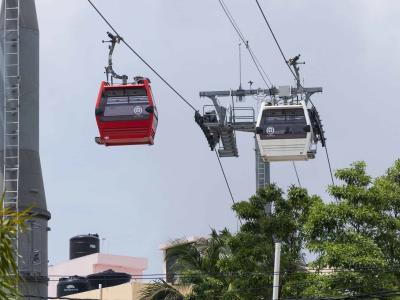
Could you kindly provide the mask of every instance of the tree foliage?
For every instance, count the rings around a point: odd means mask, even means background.
[[[239,299],[270,299],[272,294],[272,278],[274,262],[274,249],[276,241],[282,244],[281,263],[281,281],[283,288],[281,292],[282,297],[300,293],[300,289],[284,288],[290,286],[289,282],[298,281],[302,276],[305,266],[303,247],[305,243],[303,228],[311,208],[314,204],[321,202],[320,198],[313,196],[309,196],[306,190],[292,185],[285,196],[282,190],[275,185],[271,185],[260,190],[247,201],[243,201],[234,205],[233,209],[243,221],[240,231],[227,241],[232,254],[221,262],[225,272],[231,272],[235,274],[231,284],[234,286]],[[272,206],[272,213],[268,212]]]
[[[305,189],[293,186],[289,188],[286,194],[274,184],[260,190],[248,200],[233,204],[233,209],[242,222],[240,230],[233,234],[225,230],[219,233],[213,230],[209,239],[204,239],[190,244],[178,245],[168,254],[177,257],[175,267],[179,283],[190,287],[190,292],[177,298],[164,298],[189,300],[238,299],[270,299],[272,292],[272,280],[275,242],[280,242],[282,246],[281,260],[280,297],[285,299],[344,297],[371,299],[398,299],[392,291],[400,294],[400,159],[384,175],[374,179],[367,174],[365,162],[357,162],[346,168],[338,170],[335,175],[341,184],[329,186],[328,192],[334,201],[324,201],[318,196],[309,195]],[[306,265],[305,253],[311,252],[316,258]],[[142,300],[159,300],[151,297]],[[171,295],[177,293],[171,289]]]
[[[22,228],[24,223],[28,218],[28,210],[20,213],[17,213],[11,209],[3,207],[4,195],[0,201],[0,300],[8,300],[17,298],[19,296],[18,287],[19,277],[17,267],[17,259],[14,246],[14,241],[17,235],[17,227]]]
[[[182,300],[184,299],[184,295],[177,289],[163,280],[156,280],[156,281],[146,287],[142,293],[141,296],[140,300]]]
[[[200,239],[191,243],[183,243],[178,242],[168,250],[165,260],[168,260],[177,258],[172,270],[176,274],[175,277],[178,285],[190,286],[190,291],[184,295],[171,285],[165,283],[163,291],[165,294],[165,299],[221,299],[221,295],[223,295],[227,286],[227,281],[221,272],[217,262],[225,255],[227,250],[225,240],[226,236],[231,235],[226,230],[220,233],[212,230],[210,238],[204,239]],[[153,296],[151,291],[161,284],[157,281],[150,285],[143,291],[141,300],[158,300],[159,298]]]
[[[170,249],[167,253],[167,260],[171,257],[178,257],[172,270],[178,275],[178,283],[191,286],[191,291],[186,299],[224,299],[224,295],[229,287],[229,278],[222,271],[219,265],[220,260],[230,254],[226,244],[226,240],[231,234],[226,230],[219,233],[213,229],[208,239],[200,239],[192,243],[178,245]]]
[[[281,189],[274,185],[270,185],[265,189],[260,190],[248,201],[243,201],[234,205],[233,209],[243,223],[238,233],[232,234],[226,229],[218,233],[213,229],[209,238],[197,241],[193,243],[177,245],[167,252],[169,257],[177,257],[174,270],[179,276],[179,284],[191,285],[191,291],[184,298],[204,300],[223,299],[229,300],[238,299],[269,299],[271,294],[274,254],[274,243],[278,241],[282,242],[282,265],[281,269],[286,275],[282,277],[283,282],[287,283],[297,279],[298,275],[293,273],[304,270],[305,263],[302,251],[305,242],[303,228],[309,211],[314,202],[321,202],[319,198],[314,196],[310,197],[305,190],[294,186],[290,187],[286,197]],[[274,206],[273,212],[269,213],[269,206]],[[143,298],[143,300],[156,300],[156,298]],[[288,291],[294,290],[289,287]]]
[[[350,168],[343,169],[336,171],[336,177],[341,180],[343,184],[330,186],[329,191],[330,195],[334,197],[336,201],[329,203],[319,203],[313,207],[305,227],[308,241],[307,247],[318,256],[312,264],[317,272],[326,269],[332,269],[332,274],[318,276],[319,294],[332,296],[337,295],[359,295],[388,290],[398,289],[400,281],[399,261],[400,257],[400,222],[399,218],[400,206],[400,161],[398,160],[384,175],[376,179],[372,179],[366,172],[366,165],[362,162],[353,163]],[[313,286],[309,294],[315,294],[315,286]]]

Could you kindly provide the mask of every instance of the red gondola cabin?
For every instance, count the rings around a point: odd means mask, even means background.
[[[96,105],[95,111],[97,124],[99,129],[100,137],[96,137],[96,142],[105,146],[153,144],[158,121],[157,112],[148,78],[135,78],[136,82],[132,84],[119,85],[111,85],[106,82],[102,82]]]

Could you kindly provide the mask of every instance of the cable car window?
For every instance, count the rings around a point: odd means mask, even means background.
[[[105,107],[104,115],[105,117],[122,116],[129,116],[133,115],[133,106],[131,105],[109,105]]]
[[[128,104],[129,100],[129,98],[127,97],[108,97],[107,100],[107,105],[125,104]]]
[[[126,95],[131,96],[147,96],[146,90],[143,88],[132,88],[134,89],[130,88],[132,89],[127,89],[126,91]]]
[[[120,89],[110,89],[105,92],[105,95],[109,97],[116,96],[123,96],[125,95],[124,90]]]
[[[144,103],[148,103],[149,101],[147,96],[129,96],[129,102],[132,103],[137,103],[141,102]]]
[[[105,121],[124,120],[131,120],[148,119],[150,114],[146,111],[148,105],[147,96],[145,101],[141,98],[129,96],[130,97],[110,97],[106,98],[105,103],[103,117],[102,119]]]
[[[146,90],[143,88],[137,88],[135,89],[129,89],[127,90],[127,94],[129,97],[129,102],[132,103],[148,103],[149,101]]]
[[[142,88],[110,88],[105,91],[105,95],[108,97],[119,96],[133,96],[146,97],[147,99],[147,94],[146,89]]]
[[[268,109],[264,110],[260,124],[262,131],[259,137],[263,140],[270,139],[285,139],[306,138],[307,134],[305,128],[307,124],[303,108],[287,108],[285,109]]]
[[[263,116],[264,123],[284,123],[286,119],[285,114],[285,110],[266,110],[268,111],[264,111]]]
[[[102,102],[98,110],[103,111],[102,117],[102,121],[144,120],[149,118],[150,114],[146,109],[149,105],[149,100],[147,94],[146,88],[111,88],[105,90]]]

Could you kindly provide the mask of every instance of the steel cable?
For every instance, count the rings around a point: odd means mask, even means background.
[[[289,63],[277,39],[275,34],[272,29],[268,20],[258,0],[255,0],[256,3],[259,9],[268,28],[278,48],[283,59],[284,59],[285,63],[294,77],[297,81],[301,88],[302,88],[302,86],[298,77],[289,64]],[[325,150],[328,163],[331,180],[333,185],[335,184],[331,165],[327,147],[325,143]],[[311,104],[315,107],[313,103],[309,100]]]
[[[98,14],[109,27],[134,54],[151,70],[182,100],[190,107],[196,112],[198,112],[198,110],[187,100],[165,79],[144,59],[143,59],[141,55],[130,46],[130,44],[123,39],[115,28],[105,17],[100,11],[94,4],[91,0],[88,0],[88,1]],[[224,169],[221,163],[218,153],[216,153],[217,155],[218,161],[220,166],[230,195],[233,202],[234,203],[235,203],[229,183],[227,180]],[[240,223],[241,223],[240,217],[239,219]]]
[[[269,77],[260,63],[254,52],[251,48],[248,41],[243,34],[229,10],[223,0],[218,0],[225,14],[240,38],[246,47],[250,55],[252,60],[256,67],[258,72],[260,75],[262,79],[268,88],[271,88],[273,85]]]
[[[143,63],[160,79],[186,104],[195,111],[197,111],[197,109],[180,93],[162,76],[135,50],[133,48],[124,38],[123,39],[115,28],[105,17],[100,11],[94,4],[91,0],[87,0],[95,10],[104,21],[110,28],[121,40]]]

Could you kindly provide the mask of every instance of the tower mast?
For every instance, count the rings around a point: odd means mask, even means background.
[[[48,261],[48,252],[47,241],[49,229],[47,225],[51,216],[47,209],[39,153],[39,31],[34,0],[3,0],[1,8],[0,21],[0,39],[3,58],[0,62],[3,73],[3,77],[0,83],[0,92],[2,104],[0,108],[0,115],[2,119],[0,124],[4,139],[0,139],[0,160],[3,164],[1,171],[1,182],[5,197],[4,205],[16,211],[21,211],[30,208],[31,218],[27,223],[25,231],[19,232],[14,244],[18,263],[18,271],[22,279],[19,287],[22,295],[31,295],[36,297],[23,297],[23,299],[35,300],[39,297],[47,298],[47,291],[48,279],[47,275]]]

